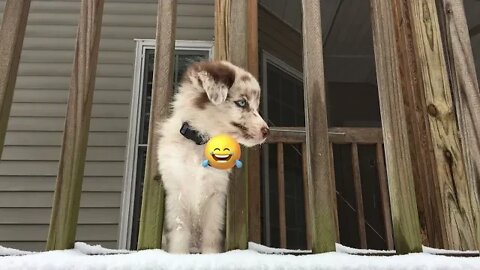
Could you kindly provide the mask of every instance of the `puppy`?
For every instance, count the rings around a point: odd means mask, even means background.
[[[269,132],[268,126],[259,114],[260,88],[259,83],[249,72],[226,61],[207,61],[192,64],[186,71],[180,84],[178,93],[174,97],[172,114],[166,121],[159,125],[158,159],[159,169],[166,192],[165,220],[166,224],[167,250],[173,253],[186,253],[199,251],[203,253],[217,253],[223,251],[223,234],[225,206],[230,170],[221,170],[210,167],[202,167],[204,145],[210,137],[220,134],[229,134],[243,145],[249,147],[263,143]]]

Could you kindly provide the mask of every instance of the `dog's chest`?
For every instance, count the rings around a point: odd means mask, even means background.
[[[205,158],[203,152],[203,146],[191,145],[182,145],[168,144],[168,149],[163,149],[165,154],[162,161],[169,163],[167,167],[170,172],[168,175],[175,176],[164,179],[167,189],[178,192],[183,202],[198,210],[201,208],[204,203],[213,195],[219,193],[226,193],[228,184],[228,171],[221,170],[210,167],[204,168],[201,163]]]

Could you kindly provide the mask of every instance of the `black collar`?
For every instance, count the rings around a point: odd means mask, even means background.
[[[209,139],[207,135],[203,134],[196,130],[191,126],[190,126],[188,122],[183,122],[183,124],[180,130],[180,133],[186,138],[194,142],[198,145],[202,145],[207,143]]]

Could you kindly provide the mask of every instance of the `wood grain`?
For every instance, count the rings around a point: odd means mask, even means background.
[[[407,129],[407,121],[404,109],[404,102],[401,90],[402,85],[399,67],[395,29],[392,6],[391,1],[377,0],[371,0],[372,24],[377,75],[382,123],[386,157],[386,165],[388,177],[392,217],[395,245],[397,253],[402,254],[421,251],[420,227],[416,202],[411,157]]]
[[[277,143],[277,183],[278,201],[279,217],[280,239],[280,248],[287,248],[287,236],[286,215],[285,192],[285,181],[284,158],[284,143]]]
[[[173,76],[176,21],[177,0],[159,0],[157,12],[156,40],[154,70],[152,92],[152,103],[150,113],[148,143],[141,212],[139,230],[138,243],[137,247],[139,250],[146,249],[161,248],[164,217],[164,198],[165,194],[160,175],[158,171],[157,154],[158,133],[156,131],[155,124],[167,118],[170,113],[169,108],[169,104],[172,98],[173,90]]]
[[[248,149],[248,200],[249,198],[248,207],[249,212],[248,217],[248,228],[249,240],[257,243],[261,242],[261,174],[261,160],[260,156],[261,150],[259,145]],[[259,55],[258,48],[258,5],[257,0],[247,0],[247,14],[248,18],[247,23],[247,54],[248,70],[257,80],[259,76],[259,66],[258,59]]]
[[[386,175],[384,156],[383,144],[378,143],[376,146],[376,157],[377,171],[379,182],[380,198],[381,198],[380,202],[382,207],[382,211],[384,224],[387,247],[390,251],[394,249],[394,245],[392,227],[391,215],[388,190],[388,185]]]
[[[215,1],[216,9],[219,13],[215,13],[216,32],[220,35],[215,37],[215,49],[219,53],[215,55],[217,60],[227,60],[240,67],[248,69],[249,63],[247,52],[247,44],[248,32],[247,28],[248,10],[246,1],[237,1],[225,0],[225,1]],[[234,170],[230,178],[229,189],[229,193],[227,197],[226,232],[225,246],[226,250],[241,249],[246,249],[248,245],[249,226],[248,187],[249,179],[248,179],[250,167],[245,165],[242,169]],[[242,159],[245,164],[250,164],[249,151],[243,147],[242,150]]]
[[[480,195],[480,93],[472,50],[470,37],[464,9],[463,1],[457,0],[437,0],[437,8],[440,12],[439,16],[443,39],[447,57],[447,67],[451,84],[458,124],[460,131],[462,151],[464,156],[467,176],[469,180],[471,197],[472,204],[480,205]],[[480,227],[477,220],[477,238],[480,239]],[[479,241],[476,247],[480,247]]]
[[[308,171],[307,166],[307,159],[306,155],[307,151],[306,143],[304,142],[300,145],[302,145],[302,174],[303,180],[304,202],[305,215],[306,233],[306,239],[307,249],[311,251],[312,245],[312,239],[311,216],[310,218],[311,211],[309,202],[308,179],[308,174],[307,176]]]
[[[5,5],[3,13],[3,18],[0,30],[0,157],[1,159],[10,112],[20,59],[30,6],[30,0],[8,0]]]
[[[470,250],[479,249],[480,226],[480,207],[477,197],[473,195],[467,176],[465,168],[465,160],[460,143],[452,96],[452,92],[447,71],[435,0],[409,1],[410,17],[412,22],[414,37],[416,41],[414,46],[420,71],[425,96],[428,115],[428,122],[431,134],[434,153],[436,160],[437,179],[440,193],[440,203],[436,206],[442,210],[445,223],[446,241],[444,248],[451,249]]]
[[[355,192],[356,204],[356,209],[357,223],[361,248],[366,249],[367,247],[367,239],[365,223],[365,214],[364,210],[363,201],[360,166],[359,161],[358,145],[354,142],[351,146],[351,155],[353,176],[354,188]]]
[[[425,97],[417,65],[417,59],[415,53],[412,29],[407,1],[393,1],[393,9],[395,24],[395,32],[398,44],[397,49],[399,57],[399,65],[408,129],[409,141],[413,172],[420,223],[421,225],[422,241],[423,245],[440,248],[445,238],[443,218],[441,218],[442,212],[437,206],[440,199],[437,192],[438,188],[435,180],[437,177],[435,166],[435,157],[433,154],[433,148],[430,131],[427,122],[427,109],[425,103]]]
[[[303,37],[305,109],[307,160],[307,172],[310,212],[311,210],[312,250],[315,253],[334,251],[336,237],[334,200],[335,192],[335,184],[330,168],[330,163],[326,99],[326,93],[323,60],[323,51],[321,23],[320,0],[302,0],[303,20]]]
[[[73,68],[70,85],[70,95],[68,101],[59,166],[47,243],[46,250],[63,249],[73,248],[75,241],[85,163],[91,112],[94,90],[102,21],[104,0],[83,0],[81,4],[79,25],[78,25],[76,45]]]

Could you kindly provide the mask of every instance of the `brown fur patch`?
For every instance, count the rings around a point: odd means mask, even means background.
[[[249,134],[248,133],[248,129],[243,125],[239,123],[235,122],[231,121],[233,122],[229,122],[232,123],[230,124],[237,128],[241,131],[243,137],[247,139],[251,139],[254,137]]]
[[[242,81],[247,82],[245,81],[250,81],[251,79],[251,77],[249,75],[245,74],[241,76],[240,79]]]
[[[203,92],[196,98],[195,99],[194,104],[197,108],[201,109],[205,109],[206,106],[210,101],[206,93],[204,92]]]
[[[231,88],[235,80],[235,72],[232,68],[217,61],[202,61],[204,62],[193,63],[189,69],[195,70],[192,72],[206,71],[213,78],[215,82],[226,84],[227,88]]]

